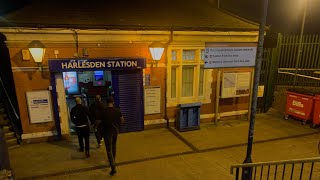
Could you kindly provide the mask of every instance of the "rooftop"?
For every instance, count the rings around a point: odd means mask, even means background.
[[[191,0],[163,0],[159,1],[151,0],[95,0],[85,1],[81,0],[77,1],[67,0],[46,1],[36,0],[30,0],[30,2],[23,7],[15,11],[12,11],[0,17],[0,27],[20,27],[43,28],[67,28],[90,29],[97,29],[148,30],[174,30],[213,31],[257,31],[259,27],[256,23],[249,21],[213,7],[207,1]]]

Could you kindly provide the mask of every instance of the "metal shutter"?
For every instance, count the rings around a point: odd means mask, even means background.
[[[115,105],[120,108],[125,119],[125,123],[121,125],[120,132],[125,132],[140,131],[144,129],[144,117],[143,94],[143,87],[142,70],[136,70],[134,71],[112,71],[112,84],[114,91]]]

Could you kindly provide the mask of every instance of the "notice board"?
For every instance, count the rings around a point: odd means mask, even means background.
[[[250,92],[251,76],[251,72],[224,72],[223,75],[222,85],[221,96],[223,98],[239,97],[244,96],[249,96]]]
[[[207,42],[205,45],[205,55],[204,62],[205,60],[204,67],[205,69],[218,68],[242,67],[251,67],[255,66],[257,47],[257,43],[213,43]]]
[[[145,86],[144,91],[144,110],[145,114],[155,114],[160,113],[160,109],[161,93],[161,88],[158,86]]]
[[[26,92],[26,96],[29,114],[29,118],[31,123],[40,123],[53,121],[53,115],[51,99],[51,94],[49,90],[40,90],[38,91],[30,91]]]

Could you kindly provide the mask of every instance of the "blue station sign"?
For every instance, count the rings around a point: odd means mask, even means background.
[[[142,69],[146,67],[146,60],[143,58],[104,58],[100,59],[49,59],[48,61],[49,71],[52,72],[78,71],[102,70],[129,70]]]

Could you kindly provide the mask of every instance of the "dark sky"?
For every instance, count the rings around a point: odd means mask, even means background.
[[[308,1],[307,13],[305,27],[305,34],[320,34],[320,0],[269,0],[268,15],[267,20],[267,24],[271,26],[272,31],[277,32],[288,34],[297,34],[300,32],[302,20],[303,12],[303,3]],[[220,0],[220,8],[225,9],[245,18],[258,22],[260,17],[261,10],[260,5],[263,0]]]

